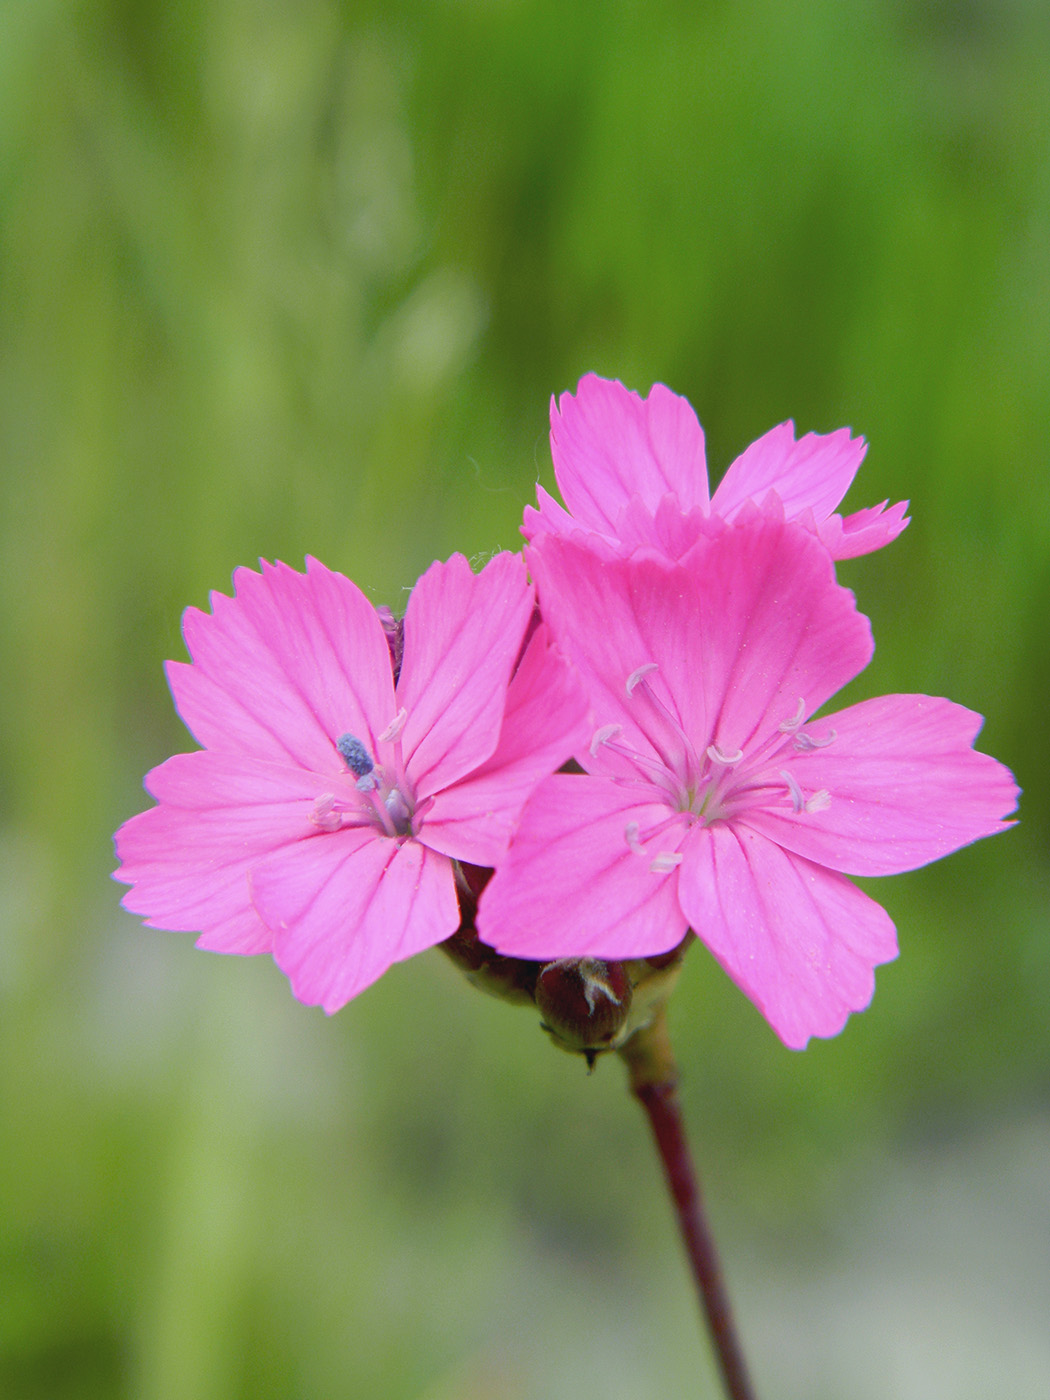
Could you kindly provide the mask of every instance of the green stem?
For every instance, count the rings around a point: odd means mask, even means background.
[[[640,1101],[648,1116],[662,1164],[727,1394],[730,1400],[755,1400],[739,1342],[715,1244],[704,1213],[701,1195],[687,1140],[677,1092],[678,1074],[667,1030],[665,1013],[662,1006],[651,1023],[634,1034],[619,1052],[628,1067],[631,1091]]]

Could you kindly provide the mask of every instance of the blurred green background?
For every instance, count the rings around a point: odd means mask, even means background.
[[[850,507],[911,497],[914,524],[891,549],[840,568],[873,620],[879,652],[853,697],[902,689],[945,694],[988,715],[980,744],[1013,767],[1027,792],[1021,827],[930,869],[874,886],[900,926],[902,958],[880,972],[875,1003],[835,1040],[790,1054],[700,949],[693,950],[672,1012],[687,1108],[761,1394],[791,1400],[1044,1396],[1050,1388],[1050,935],[1047,908],[1050,648],[1050,10],[1038,0],[815,0],[811,3],[503,0],[338,4],[330,0],[8,0],[0,5],[0,318],[2,782],[0,873],[0,1395],[22,1400],[373,1396],[380,1400],[642,1400],[717,1393],[642,1121],[613,1062],[585,1071],[547,1046],[533,1016],[479,997],[433,952],[399,967],[333,1019],[296,1004],[273,964],[196,953],[191,936],[147,931],[119,909],[109,833],[145,803],[141,774],[187,742],[163,684],[162,659],[182,656],[179,615],[256,558],[318,556],[393,606],[432,558],[511,547],[537,477],[552,489],[546,403],[591,368],[643,390],[662,379],[697,407],[715,477],[754,437],[789,416],[806,432],[850,424],[872,444]]]

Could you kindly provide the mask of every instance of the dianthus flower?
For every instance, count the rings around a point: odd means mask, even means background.
[[[712,498],[709,494],[703,431],[689,402],[657,383],[645,400],[619,383],[589,373],[580,381],[576,395],[566,393],[551,402],[551,446],[557,483],[568,510],[564,509],[541,487],[537,486],[538,510],[526,506],[523,531],[527,539],[583,531],[599,537],[613,552],[626,554],[645,544],[676,560],[695,543],[704,519],[713,516],[733,521],[749,503],[760,503],[774,491],[788,518],[815,532],[835,560],[872,552],[895,539],[907,525],[907,502],[869,507],[844,518],[834,512],[851,484],[867,449],[865,442],[844,428],[827,435],[808,433],[796,442],[793,423],[784,423],[767,432],[732,463]]]
[[[459,925],[453,858],[491,867],[503,854],[514,822],[531,789],[580,744],[586,706],[542,623],[525,643],[535,603],[521,557],[501,553],[476,576],[462,555],[432,566],[412,591],[403,625],[403,649],[392,644],[378,612],[352,582],[311,559],[303,575],[280,563],[234,573],[235,597],[213,594],[211,614],[188,608],[182,627],[192,662],[167,664],[176,707],[203,750],[173,757],[148,774],[145,784],[159,805],[129,820],[118,833],[119,879],[134,886],[123,903],[154,927],[202,932],[197,947],[235,954],[272,953],[299,999],[333,1012],[395,962],[447,938]]]
[[[585,775],[554,774],[539,785],[523,812],[512,846],[481,899],[477,929],[482,939],[504,953],[531,959],[590,956],[617,959],[654,955],[674,947],[690,926],[790,1047],[839,1032],[850,1012],[866,1006],[874,989],[874,967],[896,956],[895,928],[884,910],[846,878],[909,871],[1002,828],[1018,793],[1008,769],[972,747],[982,719],[945,699],[903,694],[869,700],[818,719],[814,712],[868,664],[873,650],[870,628],[849,591],[835,583],[831,556],[813,537],[769,503],[743,511],[735,523],[707,519],[693,548],[677,564],[649,551],[610,561],[577,539],[546,537],[527,551],[544,617],[579,674],[593,706],[594,736],[578,758]]]

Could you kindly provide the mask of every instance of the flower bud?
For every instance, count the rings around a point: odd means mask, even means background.
[[[583,1053],[591,1065],[599,1052],[617,1047],[628,1022],[632,998],[631,982],[623,964],[585,957],[560,959],[544,966],[537,977],[534,999],[543,1017],[543,1025],[558,1045],[570,1052]]]
[[[456,933],[438,945],[474,987],[490,995],[513,1004],[527,1004],[532,1002],[538,963],[503,956],[480,941],[473,927],[465,922]]]

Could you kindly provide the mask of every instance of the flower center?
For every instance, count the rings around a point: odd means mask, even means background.
[[[795,714],[778,725],[772,734],[747,750],[728,750],[713,742],[699,752],[677,718],[655,689],[650,677],[658,668],[650,662],[633,671],[626,679],[626,692],[638,706],[638,724],[653,752],[642,752],[624,739],[624,726],[610,723],[596,730],[589,750],[618,782],[650,789],[652,799],[664,803],[674,815],[643,834],[635,821],[625,829],[625,840],[630,849],[648,858],[653,873],[666,873],[682,860],[678,852],[653,849],[653,843],[672,826],[713,823],[730,821],[756,806],[782,811],[786,804],[797,817],[824,811],[832,800],[826,789],[805,793],[796,774],[783,765],[788,752],[807,755],[836,741],[834,730],[819,738],[801,729],[808,709],[801,697]]]
[[[335,747],[355,780],[352,789],[343,788],[338,792],[324,792],[317,799],[311,812],[311,821],[322,831],[333,831],[346,827],[372,826],[391,838],[399,840],[415,835],[427,803],[417,806],[411,785],[404,772],[400,740],[407,716],[403,708],[377,740],[381,743],[390,743],[393,748],[392,763],[380,765],[363,741],[350,732],[343,733],[335,740]]]

